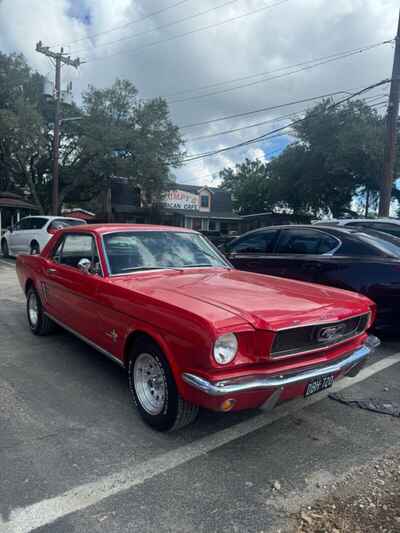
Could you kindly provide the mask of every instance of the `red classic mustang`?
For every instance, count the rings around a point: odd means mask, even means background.
[[[235,270],[204,237],[193,231],[180,228],[126,224],[120,225],[90,225],[66,228],[56,234],[39,256],[20,255],[17,259],[17,271],[20,283],[27,297],[27,316],[32,333],[45,336],[58,323],[127,369],[130,391],[143,420],[161,431],[181,427],[195,419],[199,406],[224,412],[263,406],[271,409],[278,401],[315,393],[332,385],[333,381],[345,375],[354,376],[380,341],[366,333],[374,319],[375,305],[365,297],[337,289]]]

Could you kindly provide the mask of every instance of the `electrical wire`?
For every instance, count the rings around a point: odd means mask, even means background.
[[[395,39],[391,39],[351,49],[346,50],[325,56],[323,56],[290,65],[277,68],[272,70],[230,79],[205,85],[190,89],[184,89],[173,93],[162,95],[162,97],[168,99],[188,93],[192,93],[214,88],[219,86],[269,75],[299,67],[306,66],[313,63],[338,57],[343,55],[371,49],[380,46],[393,43]],[[156,96],[151,97],[144,97],[144,99],[151,99]]]
[[[168,28],[178,24],[207,14],[211,12],[216,10],[238,2],[239,0],[228,0],[222,4],[215,6],[204,11],[193,14],[182,18],[176,21],[171,22],[142,32],[129,35],[120,38],[115,40],[104,43],[98,44],[91,48],[87,48],[78,50],[73,52],[75,54],[90,51],[94,48],[98,48],[116,44],[128,40],[141,37],[150,33]]]
[[[291,101],[281,104],[260,108],[250,111],[219,117],[203,121],[181,125],[179,127],[180,130],[185,129],[201,126],[232,119],[239,118],[265,112],[283,108],[302,103],[311,102],[319,99],[332,97],[345,94],[352,94],[347,90],[340,90],[333,92],[327,93],[320,95],[306,98],[298,100]]]
[[[164,39],[152,42],[133,49],[124,49],[104,57],[94,57],[85,59],[85,62],[89,62],[108,59],[127,52],[131,55],[144,49],[150,47],[160,44],[162,44],[190,35],[218,27],[244,18],[258,13],[281,5],[290,1],[291,0],[281,0],[281,1],[271,4],[262,7],[223,21],[192,30]]]
[[[301,118],[291,122],[288,124],[280,127],[248,140],[227,147],[212,151],[196,154],[189,155],[187,158],[182,161],[183,164],[215,155],[252,144],[261,140],[268,140],[273,134],[289,129],[305,120]],[[351,94],[348,96],[330,105],[327,109],[330,110],[335,108],[350,100],[382,85],[390,83],[391,79],[385,79]],[[307,118],[309,118],[309,114]]]
[[[98,36],[117,31],[125,28],[148,19],[152,17],[179,6],[192,0],[179,0],[179,1],[171,5],[153,12],[143,17],[129,21],[122,25],[111,28],[110,29],[90,34],[84,37],[63,43],[55,43],[51,45],[51,47],[60,46],[66,46],[94,38]]]
[[[303,109],[296,112],[281,116],[275,117],[270,119],[255,123],[249,124],[244,126],[218,132],[185,139],[185,142],[191,142],[213,138],[220,136],[238,132],[243,130],[261,126],[270,123],[276,122],[290,118],[296,118],[299,114],[303,113],[308,109]],[[364,99],[368,104],[369,101],[373,102],[373,100],[382,98],[384,96],[388,96],[388,93],[384,94],[380,94],[368,97]],[[372,103],[371,102],[370,108],[378,104]]]
[[[348,53],[338,54],[334,57],[305,66],[296,69],[292,71],[266,78],[224,89],[214,91],[199,95],[196,95],[183,98],[168,100],[168,104],[173,104],[187,102],[227,93],[233,91],[265,83],[272,80],[281,79],[292,75],[311,70],[317,67],[354,56],[376,48],[379,46],[393,42],[393,40],[389,41],[386,41],[373,45],[359,49],[354,50]]]

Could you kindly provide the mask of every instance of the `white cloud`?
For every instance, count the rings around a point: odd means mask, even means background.
[[[168,10],[142,22],[128,25],[117,31],[102,34],[92,39],[73,43],[64,48],[73,55],[77,52],[89,61],[76,72],[66,67],[63,72],[64,80],[73,79],[76,98],[90,84],[103,87],[110,85],[117,76],[130,79],[138,86],[140,96],[165,95],[267,71],[391,38],[395,35],[399,0],[292,0],[279,6],[219,27],[161,44],[140,49],[149,43],[161,40],[233,17],[271,3],[275,0],[241,0],[203,16],[143,35],[147,31],[216,6],[216,0],[191,0],[174,9]],[[173,4],[172,0],[74,0],[73,11],[69,0],[3,0],[0,4],[0,49],[4,52],[23,52],[32,66],[45,74],[52,71],[48,60],[34,50],[36,41],[42,40],[44,44],[67,43],[122,25]],[[337,90],[362,87],[390,76],[393,52],[391,45],[380,48],[288,77],[196,100],[171,104],[171,114],[175,122],[181,125],[248,111]],[[175,172],[180,181],[212,184],[219,183],[211,178],[225,165],[233,165],[247,156],[265,158],[278,146],[271,142],[262,146],[257,144],[186,165]],[[306,107],[300,104],[293,107],[182,130],[187,138],[206,135],[276,118]],[[200,153],[255,137],[282,123],[277,121],[217,137],[187,142],[187,153]],[[143,34],[115,45],[98,48],[94,46],[139,33]],[[81,8],[82,16],[89,14],[89,24],[76,18]],[[231,84],[214,86],[214,90],[231,87]],[[227,0],[218,0],[219,6]]]

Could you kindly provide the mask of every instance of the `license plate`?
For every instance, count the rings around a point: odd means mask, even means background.
[[[334,381],[334,375],[326,375],[328,376],[319,377],[307,383],[305,389],[304,396],[306,397],[326,389],[332,386]]]

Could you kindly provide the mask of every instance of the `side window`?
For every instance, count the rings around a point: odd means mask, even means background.
[[[45,218],[41,218],[37,217],[39,218],[31,218],[30,224],[30,228],[28,229],[32,229],[36,230],[41,229],[45,226],[48,221],[49,220]]]
[[[327,254],[331,252],[336,249],[340,249],[341,242],[337,239],[327,234],[323,233],[321,233],[321,237],[318,252],[320,254]]]
[[[283,254],[309,254],[316,255],[328,253],[336,248],[339,243],[336,239],[327,234],[320,231],[301,229],[289,229],[283,231],[280,240],[279,239],[277,252]]]
[[[52,255],[53,260],[63,265],[69,266],[74,268],[78,268],[78,264],[81,259],[86,258],[90,260],[92,264],[92,273],[101,273],[100,261],[97,252],[97,248],[93,236],[86,234],[66,234],[60,241],[56,247]]]
[[[19,224],[19,230],[27,230],[31,229],[32,219],[33,218],[25,218],[21,220]]]
[[[240,239],[235,243],[231,246],[230,251],[234,253],[257,253],[262,254],[267,253],[271,253],[273,249],[273,244],[278,231],[271,230],[273,231],[260,232],[244,237]]]

